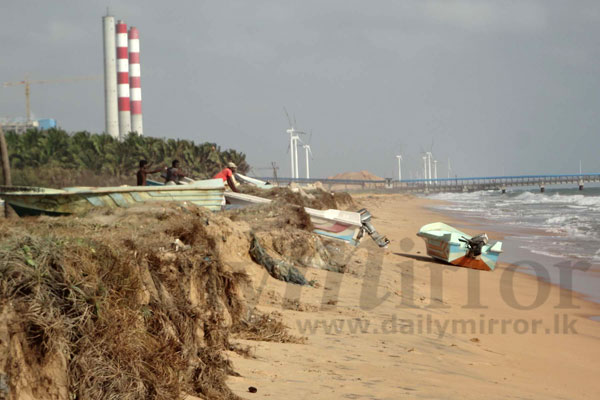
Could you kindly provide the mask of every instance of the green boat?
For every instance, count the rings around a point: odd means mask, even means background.
[[[424,225],[416,235],[420,237],[425,241],[428,256],[432,257],[454,265],[474,269],[490,271],[494,269],[502,250],[502,242],[498,241],[492,245],[487,243],[490,241],[485,233],[473,237],[450,226],[441,222],[437,222]]]
[[[96,207],[119,208],[154,202],[185,202],[204,207],[214,211],[221,210],[225,203],[224,196],[224,185],[222,179],[209,179],[195,182],[187,185],[147,186],[90,187],[73,187],[60,189],[40,188],[27,188],[27,190],[11,191],[0,191],[0,197],[16,211],[19,216],[51,215],[56,216],[88,211]]]

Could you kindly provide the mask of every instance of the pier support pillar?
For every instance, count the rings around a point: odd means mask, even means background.
[[[578,184],[578,188],[581,192],[584,188],[584,184],[583,180],[579,180]]]

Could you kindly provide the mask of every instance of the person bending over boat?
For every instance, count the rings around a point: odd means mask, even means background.
[[[137,185],[140,186],[146,186],[147,184],[147,175],[160,172],[165,168],[161,167],[160,167],[154,170],[149,170],[150,166],[150,165],[147,160],[140,160],[139,165],[139,169],[137,172]]]
[[[228,184],[232,191],[239,192],[236,181],[235,180],[234,175],[237,169],[237,165],[232,162],[228,162],[227,167],[222,170],[213,177],[213,179],[221,179]]]
[[[181,171],[179,168],[179,161],[177,160],[173,160],[172,165],[170,168],[168,168],[166,172],[165,185],[173,185],[178,184],[180,183],[180,179],[185,177],[185,176]]]

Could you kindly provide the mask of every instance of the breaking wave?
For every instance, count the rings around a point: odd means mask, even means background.
[[[434,208],[466,217],[484,218],[497,226],[506,227],[514,226],[517,231],[524,228],[533,229],[544,232],[542,236],[523,238],[524,247],[536,254],[554,257],[575,257],[597,262],[600,254],[600,188],[589,188],[582,192],[571,189],[549,189],[545,194],[538,191],[514,191],[502,194],[498,191],[484,191],[468,193],[443,193],[430,195],[426,198],[448,202]]]

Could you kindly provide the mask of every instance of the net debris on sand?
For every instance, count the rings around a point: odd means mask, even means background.
[[[291,264],[283,260],[278,260],[269,255],[265,249],[260,244],[256,236],[252,234],[252,240],[250,250],[250,254],[253,260],[267,269],[271,276],[277,279],[301,285],[307,285],[308,283],[302,274]]]

